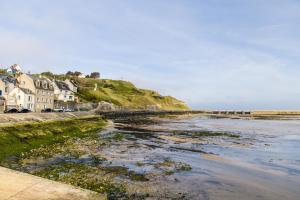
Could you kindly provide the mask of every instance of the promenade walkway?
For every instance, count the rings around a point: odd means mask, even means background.
[[[0,200],[99,200],[106,199],[105,197],[88,190],[79,189],[69,185],[56,182],[45,179],[28,174],[19,172],[12,170],[6,168],[0,167]]]

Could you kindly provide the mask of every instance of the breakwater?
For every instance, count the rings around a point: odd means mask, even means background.
[[[129,110],[127,111],[98,111],[97,114],[101,115],[109,119],[111,119],[121,117],[140,116],[149,116],[166,115],[174,115],[193,114],[204,114],[207,112],[205,111],[190,110],[176,111],[159,111],[141,110]]]
[[[113,119],[118,118],[138,116],[151,116],[174,115],[190,115],[197,114],[215,117],[218,118],[238,118],[261,119],[270,119],[268,120],[277,119],[300,119],[300,111],[276,110],[255,110],[251,111],[233,110],[216,110],[218,111],[210,110],[172,110],[167,110],[169,111],[163,110],[156,111],[150,110],[117,110],[113,111],[96,111],[96,113],[105,117],[108,119]]]

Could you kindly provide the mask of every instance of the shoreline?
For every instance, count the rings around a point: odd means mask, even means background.
[[[105,111],[97,112],[93,111],[81,112],[70,112],[54,113],[56,112],[48,113],[21,113],[13,114],[15,113],[7,114],[0,114],[0,127],[11,125],[15,125],[16,123],[39,122],[61,120],[84,117],[86,116],[97,115],[101,115],[108,119],[113,119],[125,117],[140,117],[145,116],[149,117],[166,118],[187,118],[195,116],[206,116],[212,118],[244,119],[259,120],[300,120],[300,115],[295,110],[294,114],[288,114],[285,112],[274,113],[275,111],[268,114],[264,112],[258,112],[250,115],[228,114],[213,114],[212,111],[204,111],[194,110],[178,111],[174,110],[170,111],[156,111],[134,110],[130,110],[128,111]]]
[[[216,182],[220,183],[221,193],[232,195],[226,192],[228,189],[236,191],[241,198],[244,193],[239,193],[239,189],[246,189],[248,182],[244,181],[238,188],[223,184],[224,179],[233,183],[240,181],[238,177],[243,176],[250,178],[243,174],[245,170],[254,175],[253,180],[260,180],[260,173],[275,179],[278,174],[264,172],[261,168],[275,173],[272,167],[258,163],[248,165],[251,156],[246,156],[242,152],[247,151],[252,148],[260,150],[271,147],[268,141],[271,137],[257,136],[251,138],[244,132],[232,132],[228,129],[223,131],[217,130],[206,130],[203,126],[206,119],[209,125],[212,120],[222,123],[223,120],[203,118],[199,121],[199,128],[191,119],[192,124],[183,123],[186,119],[200,115],[175,115],[140,116],[136,115],[128,117],[121,117],[106,121],[101,131],[94,131],[85,137],[70,136],[61,141],[47,144],[2,161],[1,165],[9,168],[52,180],[87,189],[105,195],[111,199],[138,197],[138,199],[157,198],[197,199],[196,196],[206,194],[197,189],[205,183],[205,190],[213,190]],[[240,148],[242,157],[237,161],[231,161],[231,150],[235,152]],[[201,180],[198,185],[191,185],[194,176]],[[231,121],[231,123],[252,123],[247,120]],[[215,171],[224,175],[213,178],[209,175],[216,175]],[[294,193],[287,190],[286,196],[293,197]],[[271,192],[269,197],[276,199],[276,193]],[[237,178],[232,180],[226,173],[230,173]],[[214,197],[215,193],[210,191],[209,196]],[[253,187],[249,190],[253,192],[257,189]],[[37,122],[45,125],[50,122]],[[221,194],[215,199],[222,199]],[[79,125],[78,121],[72,125]],[[285,188],[280,191],[285,193]],[[79,120],[76,118],[68,120]],[[260,124],[265,122],[254,122]],[[272,123],[282,123],[274,121]],[[89,126],[89,121],[85,125]],[[262,138],[264,142],[260,143]],[[206,170],[213,170],[212,172]]]

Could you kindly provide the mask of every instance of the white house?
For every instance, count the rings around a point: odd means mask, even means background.
[[[86,75],[81,73],[81,74],[78,75],[78,78],[86,78]]]
[[[62,101],[64,102],[73,101],[75,100],[75,96],[73,90],[72,92],[68,85],[68,84],[63,81],[54,80],[53,82],[54,90],[54,99],[57,101]]]
[[[15,88],[9,93],[7,101],[7,109],[14,108],[16,108],[20,110],[23,109],[27,109],[33,111],[35,111],[35,95],[31,90],[23,88]]]
[[[78,87],[76,83],[75,82],[75,81],[68,79],[67,78],[64,82],[68,85],[69,89],[75,93],[77,93],[78,89]]]
[[[7,72],[14,75],[22,72],[22,71],[21,67],[17,64],[15,64],[13,65],[7,69]]]

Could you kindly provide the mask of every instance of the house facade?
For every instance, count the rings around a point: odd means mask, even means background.
[[[7,101],[7,105],[6,105],[8,109],[15,108],[19,110],[26,109],[27,109],[34,112],[35,110],[35,94],[31,90],[23,88],[15,88],[9,93]]]
[[[0,96],[5,98],[6,99],[8,98],[8,94],[16,87],[17,83],[17,79],[16,79],[13,77],[5,75],[0,75]]]
[[[75,96],[73,91],[71,90],[66,82],[57,80],[55,80],[53,81],[54,91],[54,97],[55,101],[62,101],[64,102],[73,101],[75,100]]]
[[[68,79],[67,78],[64,82],[68,85],[69,89],[75,93],[79,92],[78,91],[78,87],[76,83],[75,82],[75,81]]]
[[[14,77],[1,74],[0,77],[0,113],[8,109],[7,104],[9,96],[9,94],[17,85],[17,81]]]
[[[13,65],[6,70],[8,74],[9,73],[11,75],[16,75],[21,73],[22,72],[21,67],[17,64],[15,64]]]
[[[0,113],[3,113],[5,110],[5,105],[6,99],[4,97],[0,96]]]
[[[40,112],[44,109],[53,109],[54,105],[54,88],[50,80],[46,78],[39,77],[35,77],[30,75],[25,74],[21,74],[18,78],[20,87],[28,89],[34,92],[35,94],[35,110],[36,112]]]
[[[0,97],[4,97],[3,96],[5,92],[6,87],[4,81],[3,82],[2,78],[0,78]]]

